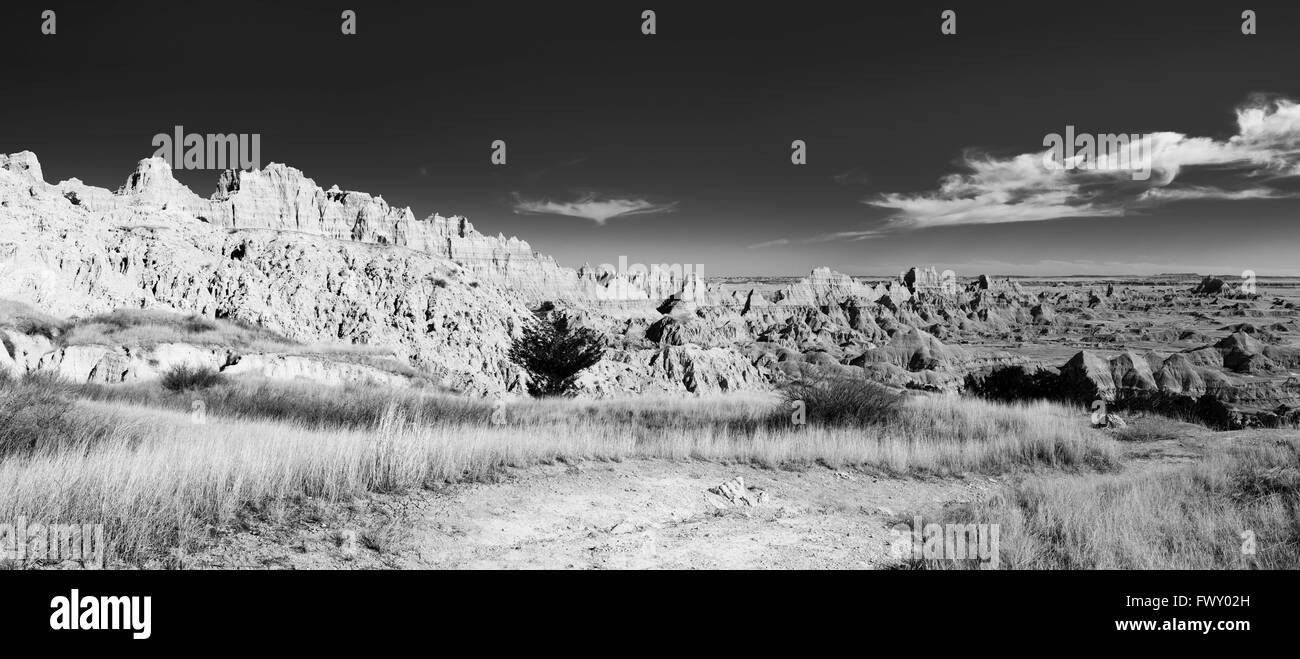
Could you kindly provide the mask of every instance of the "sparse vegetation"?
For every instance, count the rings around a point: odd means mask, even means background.
[[[308,428],[377,428],[387,413],[395,411],[408,417],[443,423],[462,422],[488,422],[493,410],[490,402],[451,395],[431,393],[416,389],[391,389],[369,386],[325,387],[307,383],[250,378],[224,380],[204,389],[203,398],[208,413],[230,419],[276,420],[298,424]],[[121,385],[88,385],[81,387],[83,395],[92,399],[185,411],[191,409],[192,396],[150,383]]]
[[[222,345],[246,350],[253,349],[286,350],[296,344],[271,331],[249,324],[225,319],[219,320],[195,314],[179,314],[160,310],[118,309],[112,312],[69,321],[62,341],[63,345],[129,345],[146,346],[172,342],[182,342],[203,345]]]
[[[1186,436],[1187,432],[1178,421],[1164,417],[1152,415],[1148,415],[1130,421],[1127,426],[1115,430],[1113,434],[1117,440],[1131,442],[1149,442],[1173,440]]]
[[[1036,478],[982,504],[949,509],[944,523],[996,523],[1001,525],[1001,566],[1013,569],[1300,569],[1300,528],[1295,519],[1300,497],[1300,439],[1288,438],[1261,445],[1234,446],[1193,465],[1163,468],[1153,472],[1112,475],[1089,475],[1065,479]],[[1242,533],[1251,532],[1255,554],[1243,550],[1247,542]]]

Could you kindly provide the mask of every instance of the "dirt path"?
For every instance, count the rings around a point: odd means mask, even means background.
[[[327,522],[281,525],[266,523],[223,536],[212,550],[186,560],[185,567],[226,567],[319,569],[388,567],[414,569],[540,568],[545,569],[637,568],[768,568],[865,569],[892,565],[888,552],[889,528],[904,514],[939,510],[946,503],[972,500],[1000,486],[997,481],[977,476],[955,479],[892,479],[857,471],[836,471],[819,467],[803,471],[767,470],[745,465],[631,459],[620,463],[583,462],[510,470],[500,483],[453,486],[439,492],[373,497],[353,515]],[[739,475],[750,488],[766,491],[766,500],[758,506],[729,505],[706,490]],[[340,531],[355,530],[360,538],[354,556],[347,558],[349,541],[339,542]]]

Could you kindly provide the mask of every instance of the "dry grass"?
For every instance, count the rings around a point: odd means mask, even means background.
[[[86,398],[183,411],[192,410],[195,400],[202,400],[209,414],[227,419],[274,420],[297,424],[311,428],[375,428],[390,411],[435,422],[488,422],[493,412],[492,402],[414,389],[388,389],[380,387],[356,385],[333,387],[290,381],[279,381],[256,378],[229,378],[206,388],[200,393],[172,390],[153,382],[118,385],[83,385],[79,393]]]
[[[443,414],[448,409],[389,406],[373,425],[354,426],[222,416],[210,402],[206,422],[198,425],[189,413],[124,402],[79,401],[62,419],[69,427],[66,442],[33,447],[0,462],[0,519],[20,516],[52,522],[104,523],[114,557],[135,562],[168,547],[188,547],[206,537],[208,528],[231,521],[242,509],[300,495],[340,500],[369,491],[396,492],[443,483],[481,479],[504,467],[568,460],[617,460],[636,457],[754,463],[774,467],[822,464],[834,467],[857,465],[898,473],[998,472],[1017,467],[1043,465],[1072,469],[1113,465],[1116,459],[1114,444],[1087,430],[1075,411],[1046,405],[1007,406],[950,398],[919,399],[908,404],[897,423],[866,427],[774,425],[771,397],[748,396],[711,399],[642,399],[602,402],[566,400],[525,401],[501,408],[497,419]],[[337,404],[350,398],[333,391],[316,402]],[[42,383],[10,383],[2,387],[9,393]]]
[[[295,343],[273,332],[248,324],[210,318],[199,315],[187,315],[158,310],[119,309],[109,313],[68,321],[66,332],[61,341],[62,345],[115,345],[148,346],[164,343],[181,342],[203,345],[220,345],[242,350],[285,350],[291,348]]]
[[[1300,439],[1293,435],[1265,445],[1231,447],[1193,465],[1163,468],[1153,472],[1031,480],[1008,493],[977,506],[948,511],[946,522],[977,522],[1001,524],[1001,565],[1013,569],[1300,569]],[[1243,532],[1254,532],[1256,554],[1243,553]]]
[[[556,398],[514,400],[501,403],[425,391],[356,387],[342,389],[260,380],[237,380],[205,389],[200,396],[209,414],[230,419],[261,419],[286,421],[312,428],[375,428],[392,413],[426,424],[492,425],[498,421],[518,427],[603,429],[610,433],[641,437],[672,432],[751,445],[744,451],[737,447],[709,449],[709,458],[740,456],[773,467],[789,461],[854,464],[869,439],[884,449],[860,460],[900,474],[923,470],[946,473],[970,470],[1000,472],[1018,465],[1108,469],[1118,464],[1112,441],[1086,427],[1086,417],[1075,409],[1045,402],[1004,404],[951,397],[890,398],[897,409],[886,415],[873,408],[876,423],[868,424],[851,413],[838,424],[817,423],[811,406],[807,426],[796,426],[782,399],[771,394],[754,393],[709,397],[642,397],[600,400]],[[153,384],[85,387],[89,397],[187,411],[192,408],[196,394],[169,392]],[[853,438],[847,450],[842,442],[845,437]],[[755,451],[757,443],[773,442]]]
[[[1115,438],[1121,441],[1136,442],[1151,442],[1175,440],[1189,435],[1189,429],[1196,430],[1195,426],[1187,422],[1180,421],[1157,415],[1146,415],[1129,421],[1127,427],[1116,429],[1113,434]]]
[[[375,428],[390,410],[431,423],[490,423],[499,405],[491,399],[473,398],[427,389],[392,389],[362,385],[331,387],[308,383],[247,377],[232,379],[204,390],[201,398],[210,413],[227,418],[281,420],[319,428],[338,427]],[[771,394],[754,393],[712,397],[650,396],[594,401],[568,398],[516,399],[500,405],[512,423],[548,423],[581,420],[594,424],[627,424],[650,428],[686,428],[719,426],[752,430],[761,424],[790,423]],[[78,394],[94,400],[113,401],[178,410],[191,410],[195,395],[171,391],[155,382],[116,385],[83,385]]]
[[[0,328],[13,329],[24,334],[35,335],[43,335],[52,340],[58,338],[63,331],[65,322],[53,316],[36,310],[25,303],[0,298]]]

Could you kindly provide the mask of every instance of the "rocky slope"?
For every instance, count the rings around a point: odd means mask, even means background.
[[[543,301],[647,317],[670,295],[705,298],[699,278],[662,273],[620,275],[597,270],[560,268],[551,258],[535,254],[524,241],[482,235],[464,218],[435,215],[423,220],[365,193],[324,190],[294,168],[274,164],[261,171],[223,173],[214,196],[203,200],[175,180],[164,160],[144,159],[117,192],[89,186],[75,179],[47,184],[35,154],[24,152],[0,157],[0,298],[20,300],[56,316],[81,316],[122,308],[158,308],[247,321],[300,341],[379,345],[400,349],[410,363],[457,388],[482,393],[516,391],[521,387],[520,372],[504,358],[510,341]],[[739,353],[687,346],[665,349],[646,344],[638,351],[615,352],[603,370],[616,373],[629,364],[637,375],[622,385],[593,382],[592,392],[616,389],[717,390],[761,380]]]

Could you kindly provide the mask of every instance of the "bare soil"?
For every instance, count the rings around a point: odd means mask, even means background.
[[[653,460],[544,465],[506,471],[499,482],[448,486],[442,489],[395,495],[373,495],[324,514],[321,519],[302,519],[302,510],[261,512],[243,528],[221,530],[211,548],[182,560],[183,568],[400,569],[643,569],[873,569],[896,565],[888,554],[889,528],[909,514],[938,510],[947,504],[972,501],[1000,487],[1000,480],[981,476],[937,479],[892,478],[857,470],[838,471],[820,467],[798,471],[762,469],[747,465]],[[750,489],[765,490],[767,499],[758,506],[731,505],[706,490],[739,475]],[[349,530],[357,534],[356,551],[345,538]]]

